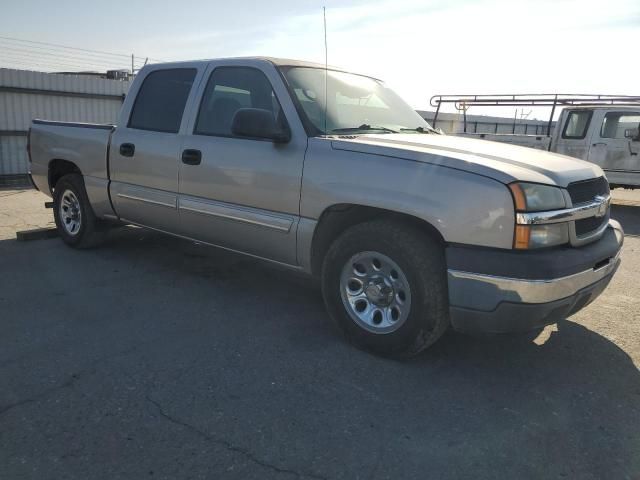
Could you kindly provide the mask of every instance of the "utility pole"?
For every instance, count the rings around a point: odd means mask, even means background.
[[[134,69],[134,54],[131,54],[131,75],[133,76],[135,74]]]

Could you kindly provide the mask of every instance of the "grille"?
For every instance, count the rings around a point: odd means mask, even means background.
[[[608,181],[603,177],[572,183],[567,188],[573,204],[576,205],[589,202],[593,200],[595,196],[600,195],[606,196],[610,193]],[[575,221],[575,232],[578,237],[587,235],[599,229],[604,223],[608,221],[608,214],[603,217],[591,217]]]
[[[607,181],[603,176],[598,178],[572,183],[567,187],[567,189],[574,205],[591,201],[598,195],[605,195],[609,194],[609,185]]]
[[[595,217],[591,217],[575,221],[575,230],[577,236],[582,236],[590,233],[598,229],[602,226],[604,222],[608,220],[607,216],[601,217],[597,217],[593,216]]]

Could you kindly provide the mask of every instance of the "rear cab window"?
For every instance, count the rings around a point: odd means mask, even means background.
[[[564,127],[562,134],[562,139],[584,139],[587,133],[593,112],[592,110],[575,110],[569,112]]]
[[[137,94],[128,123],[128,128],[169,133],[178,133],[187,101],[197,70],[193,68],[178,68],[159,70],[152,72],[146,76]]]

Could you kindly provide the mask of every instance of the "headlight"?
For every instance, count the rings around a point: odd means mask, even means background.
[[[565,198],[563,192],[560,188],[546,185],[527,183],[513,183],[508,186],[512,193],[517,211],[526,212],[544,211],[548,210],[561,209],[566,207]]]
[[[514,200],[515,210],[519,212],[531,212],[557,210],[566,208],[565,197],[561,188],[552,186],[528,183],[514,183],[509,185]],[[555,223],[553,224],[525,225],[516,224],[515,228],[514,243],[514,249],[531,249],[561,245],[569,242],[568,223]]]

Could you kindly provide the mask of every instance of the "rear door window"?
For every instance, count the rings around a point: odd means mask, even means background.
[[[172,133],[178,133],[185,107],[196,73],[196,69],[167,69],[153,72],[146,76],[138,93],[133,107],[128,126],[129,128]]]
[[[577,110],[569,112],[562,135],[562,138],[567,139],[584,139],[587,133],[593,111],[588,110]]]

